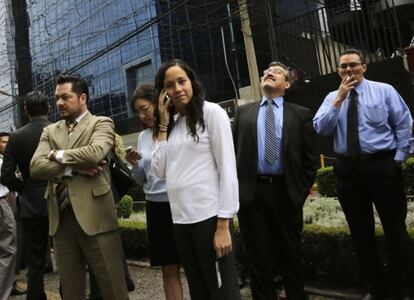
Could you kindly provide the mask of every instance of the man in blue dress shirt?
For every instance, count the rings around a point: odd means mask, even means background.
[[[410,269],[410,242],[405,223],[407,208],[401,164],[405,159],[409,150],[412,120],[409,110],[398,92],[390,85],[365,79],[364,74],[367,67],[362,54],[359,50],[349,49],[342,53],[339,60],[338,73],[342,80],[337,90],[328,94],[312,121],[316,132],[322,135],[334,135],[334,151],[338,155],[334,169],[337,179],[337,187],[338,197],[346,217],[362,270],[367,283],[368,293],[363,299],[384,299],[392,296],[402,299],[410,294],[408,276]],[[374,204],[381,220],[388,246],[390,259],[388,268],[390,276],[386,276],[376,247],[373,205]]]

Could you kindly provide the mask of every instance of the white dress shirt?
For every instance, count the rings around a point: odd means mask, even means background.
[[[156,142],[155,148],[152,155],[152,167],[157,177],[166,177],[166,185],[171,207],[173,223],[184,224],[190,224],[202,221],[214,216],[221,218],[231,218],[237,213],[239,206],[238,185],[235,156],[230,121],[225,111],[217,104],[204,101],[203,112],[205,127],[204,131],[199,127],[197,131],[199,138],[198,143],[191,135],[186,124],[186,116],[176,115],[174,126],[167,141]]]
[[[4,197],[9,193],[9,189],[5,186],[1,184],[0,185],[0,197]],[[0,178],[1,176],[1,169],[3,162],[3,157],[4,156],[0,155]]]

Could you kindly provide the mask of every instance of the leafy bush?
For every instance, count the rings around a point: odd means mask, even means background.
[[[333,166],[322,168],[317,171],[316,181],[320,195],[328,197],[332,197],[336,196],[336,180],[335,175],[333,171]],[[403,170],[405,178],[406,194],[409,195],[414,195],[414,157],[411,157],[404,162]]]
[[[132,212],[133,200],[133,198],[129,195],[127,194],[123,196],[116,206],[117,210],[118,217],[127,218],[129,218]]]
[[[124,251],[126,257],[133,258],[142,258],[147,257],[148,253],[148,244],[146,228],[146,223],[133,220],[123,219],[119,219],[119,224],[121,228],[121,238]]]
[[[336,178],[333,171],[333,166],[328,166],[330,167],[321,168],[317,171],[316,180],[318,191],[322,196],[331,197],[336,196]]]
[[[339,202],[336,198],[313,197],[309,197],[305,204],[303,208],[303,216],[304,224],[313,224],[326,227],[346,227],[347,225],[346,219]]]
[[[407,195],[414,195],[414,157],[411,157],[405,161],[403,168],[405,175],[405,179],[406,191]]]
[[[302,237],[302,255],[304,266],[305,281],[315,283],[321,286],[326,285],[330,286],[336,285],[342,288],[360,287],[363,281],[361,277],[356,254],[353,247],[350,234],[347,226],[337,227],[328,227],[312,224],[305,224]],[[148,245],[145,222],[121,219],[119,222],[121,229],[121,236],[125,254],[128,257],[141,258],[146,257]],[[246,265],[246,259],[240,237],[239,229],[235,221],[234,244],[238,265]],[[376,233],[381,256],[386,257],[386,245],[383,231],[378,227]],[[409,228],[410,237],[414,237],[414,228]]]

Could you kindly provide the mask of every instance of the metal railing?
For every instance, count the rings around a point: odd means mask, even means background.
[[[332,2],[304,15],[282,22],[276,23],[275,27],[276,41],[280,58],[308,77],[318,76],[336,72],[338,58],[341,52],[348,48],[357,48],[363,51],[368,63],[380,61],[400,54],[401,44],[401,37],[394,4],[394,0],[371,0],[359,1],[353,0],[345,1],[341,0]]]

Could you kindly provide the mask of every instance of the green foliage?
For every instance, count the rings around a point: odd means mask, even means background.
[[[316,182],[318,187],[318,191],[322,196],[331,197],[336,196],[336,178],[333,171],[333,166],[328,166],[330,167],[321,168],[317,171],[316,180]]]
[[[346,222],[342,214],[337,200],[330,198],[315,198],[307,201],[304,208],[304,219],[306,223],[313,222],[318,224],[305,224],[302,236],[302,253],[306,283],[314,283],[320,286],[337,286],[343,288],[351,288],[360,287],[363,281],[361,276],[357,258]],[[132,214],[131,219],[122,219],[118,221],[121,227],[121,236],[126,257],[144,258],[147,254],[148,244],[146,230],[145,213]],[[237,219],[234,224],[234,246],[237,262],[243,267],[247,262],[244,248],[241,242]],[[387,255],[385,238],[381,226],[376,226],[376,233],[380,255],[386,261]],[[410,202],[408,208],[408,217],[414,217],[414,203]],[[414,238],[414,223],[408,223],[410,237]],[[342,222],[335,220],[335,218],[342,218]],[[312,212],[316,215],[311,216]]]
[[[148,244],[146,228],[146,223],[142,222],[124,219],[119,219],[119,224],[121,228],[121,238],[125,255],[130,258],[145,258],[148,254]]]
[[[336,180],[335,175],[333,171],[333,166],[322,168],[317,171],[316,181],[320,195],[328,197],[332,197],[336,196]],[[411,157],[405,161],[403,166],[403,170],[405,178],[406,194],[409,195],[414,195],[414,157]]]
[[[405,175],[405,182],[407,195],[414,195],[414,157],[411,157],[405,161],[403,168]]]
[[[314,197],[316,198],[309,197],[305,203],[303,209],[303,216],[304,224],[314,224],[327,227],[346,227],[347,223],[343,212],[339,202],[336,198]]]
[[[127,194],[123,196],[116,206],[117,210],[118,217],[127,218],[129,218],[132,213],[133,199],[130,195]]]

